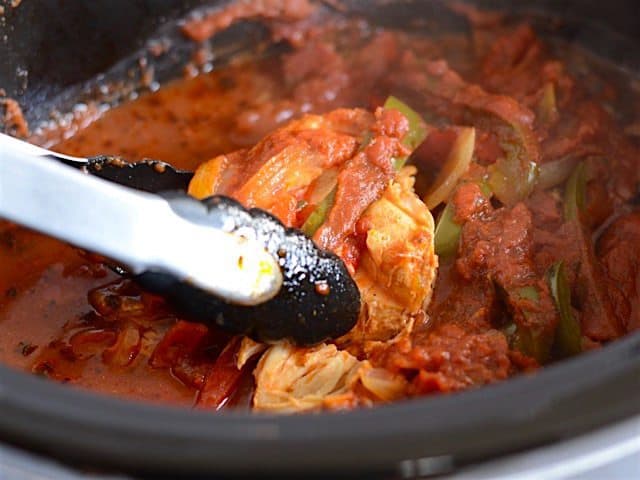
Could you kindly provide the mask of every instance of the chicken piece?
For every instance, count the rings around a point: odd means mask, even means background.
[[[322,115],[306,115],[274,131],[249,150],[241,150],[213,158],[199,166],[189,187],[189,194],[200,199],[216,194],[231,196],[247,207],[257,207],[271,212],[288,226],[299,226],[298,213],[308,190],[323,172],[340,166],[355,155],[365,135],[373,126],[375,119],[372,113],[359,109],[341,109]]]
[[[286,413],[290,413],[321,409],[351,408],[357,405],[368,405],[378,402],[387,402],[399,398],[405,394],[407,383],[403,376],[392,374],[382,369],[373,368],[368,361],[360,361],[345,351],[339,351],[334,344],[324,344],[310,348],[296,348],[287,343],[281,343],[270,347],[262,357],[254,373],[256,388],[253,400],[253,410]]]
[[[370,205],[358,223],[360,229],[366,232],[366,247],[362,255],[359,267],[355,274],[355,280],[361,292],[364,305],[357,326],[338,342],[342,345],[353,344],[363,348],[366,354],[371,342],[388,341],[411,326],[413,317],[426,308],[430,300],[438,266],[438,259],[434,251],[434,223],[432,215],[425,205],[413,191],[415,167],[405,167],[385,191],[382,198]]]

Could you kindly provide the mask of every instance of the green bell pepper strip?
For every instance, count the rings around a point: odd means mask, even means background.
[[[540,364],[544,364],[549,360],[551,352],[551,346],[544,336],[542,334],[531,329],[528,329],[515,325],[515,333],[511,342],[513,348],[527,355],[536,359]]]
[[[409,130],[402,140],[402,144],[414,151],[423,141],[427,135],[427,128],[425,123],[418,113],[396,97],[389,96],[382,107],[388,109],[394,109],[399,111],[409,120]],[[317,206],[301,227],[301,230],[308,236],[313,236],[325,220],[334,204],[337,190],[335,186],[331,191]],[[395,170],[399,171],[407,161],[408,157],[392,158],[393,165]],[[364,138],[361,148],[362,150],[370,141],[371,135],[369,132]]]
[[[564,270],[564,263],[561,261],[556,263],[549,269],[548,276],[548,283],[558,311],[560,319],[557,327],[554,346],[561,355],[570,356],[580,353],[582,349],[581,344],[581,330],[579,322],[574,317],[571,307],[571,291]]]
[[[585,162],[581,162],[575,169],[567,181],[564,194],[564,217],[565,221],[575,221],[580,219],[580,213],[585,209],[586,203],[586,195],[587,173]]]
[[[454,221],[455,214],[453,205],[449,202],[445,207],[440,216],[436,225],[434,235],[434,246],[436,255],[442,258],[448,258],[453,257],[456,253],[458,248],[462,227]]]
[[[306,220],[302,226],[301,229],[304,234],[310,237],[317,231],[324,221],[335,201],[335,196],[337,191],[337,187],[334,187],[326,197],[319,203],[311,214]]]
[[[449,201],[438,218],[434,233],[434,243],[435,253],[441,258],[446,259],[454,256],[458,248],[462,226],[455,222],[455,213],[453,205]],[[483,195],[489,199],[492,195],[492,191],[485,181],[479,181],[478,184]]]
[[[581,352],[581,334],[580,325],[574,317],[571,308],[571,294],[564,270],[563,262],[558,262],[551,267],[547,273],[547,279],[560,319],[554,337],[550,338],[546,335],[533,329],[511,323],[503,329],[513,347],[522,352],[535,358],[539,363],[545,363],[549,358],[552,350],[563,356],[570,356]],[[513,296],[517,299],[526,299],[536,303],[540,298],[540,293],[536,287],[528,286],[513,290]],[[521,312],[525,317],[535,314],[522,309]],[[507,297],[511,294],[506,291]]]
[[[382,107],[387,110],[394,109],[399,111],[409,120],[409,132],[403,137],[402,144],[414,151],[425,139],[428,132],[426,124],[420,115],[406,104],[394,96],[389,96]]]
[[[543,363],[549,359],[552,343],[543,333],[522,325],[511,323],[504,333],[509,337],[512,347],[531,357],[535,358],[538,362]],[[507,297],[512,296],[514,300],[524,299],[535,303],[540,300],[540,291],[534,286],[526,286],[507,292]],[[536,314],[518,307],[522,315],[526,318],[531,315]]]
[[[420,115],[406,104],[394,96],[389,96],[382,107],[385,109],[394,109],[399,111],[409,120],[409,130],[402,140],[403,145],[407,147],[413,151],[424,141],[428,133],[426,124]],[[392,159],[394,168],[397,172],[403,167],[408,159],[408,157],[400,157]]]
[[[516,294],[521,298],[535,302],[539,301],[540,296],[537,288],[533,286],[520,287],[522,288],[517,289]]]
[[[602,324],[609,324],[613,329],[621,328],[614,314],[614,306],[609,299],[602,279],[603,273],[595,253],[594,244],[591,230],[586,221],[585,211],[587,206],[587,185],[590,173],[586,163],[582,162],[575,169],[566,184],[564,195],[564,218],[567,223],[573,224],[575,235],[574,247],[579,252],[579,266],[576,280],[576,287],[584,293],[580,310],[601,319]],[[576,339],[579,326],[566,315],[558,334],[558,348],[568,354],[578,351],[579,345]],[[564,310],[570,312],[570,308]]]

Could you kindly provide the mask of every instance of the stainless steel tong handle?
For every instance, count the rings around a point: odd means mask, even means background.
[[[277,294],[283,282],[283,276],[277,261],[258,241],[219,229],[191,222],[178,215],[162,197],[123,187],[85,174],[46,158],[55,157],[73,161],[74,157],[63,156],[0,133],[0,217],[4,218],[83,248],[106,256],[120,263],[133,274],[148,272],[168,273],[231,303],[250,306],[265,302]]]

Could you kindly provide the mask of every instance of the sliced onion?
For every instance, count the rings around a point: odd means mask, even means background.
[[[474,128],[467,127],[460,130],[447,159],[443,167],[437,177],[434,183],[425,196],[425,203],[431,211],[441,203],[447,200],[460,179],[468,169],[474,153],[476,132]]]
[[[103,351],[108,348],[116,342],[117,334],[113,330],[101,329],[95,329],[91,329],[83,330],[74,334],[69,341],[74,355],[81,359],[86,359]]]
[[[311,193],[308,198],[308,203],[311,205],[318,205],[333,191],[337,184],[338,170],[339,169],[335,168],[324,171],[317,179],[311,189]]]
[[[360,376],[361,381],[364,387],[383,401],[392,401],[402,397],[406,393],[407,385],[407,381],[403,376],[394,374],[382,368],[373,368],[369,369],[364,369]]]
[[[253,340],[248,337],[242,337],[240,345],[239,350],[236,356],[236,367],[241,370],[247,363],[250,360],[255,356],[265,351],[268,347],[268,345],[263,343],[257,342]]]
[[[542,97],[538,105],[538,117],[543,124],[548,125],[555,123],[558,119],[559,115],[556,96],[555,88],[553,83],[550,82],[544,85]]]
[[[109,364],[124,367],[130,365],[136,358],[140,352],[141,344],[141,337],[139,328],[134,325],[127,325],[118,335],[115,344],[104,351],[102,357],[105,362]]]
[[[575,168],[579,161],[579,159],[573,156],[567,156],[555,161],[545,163],[539,166],[539,172],[536,185],[536,190],[546,190],[563,184],[569,177]]]

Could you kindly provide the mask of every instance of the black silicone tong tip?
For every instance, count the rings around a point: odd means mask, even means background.
[[[90,157],[87,162],[80,162],[56,158],[56,160],[103,179],[128,187],[151,193],[173,190],[186,191],[193,176],[193,172],[179,170],[167,163],[156,160],[146,159],[139,162],[130,163],[117,156],[104,156]]]
[[[223,329],[234,333],[247,335],[259,341],[274,341],[286,338],[299,345],[310,345],[345,334],[356,324],[360,309],[360,294],[342,261],[336,255],[321,250],[299,230],[287,228],[276,218],[266,212],[256,209],[247,210],[234,200],[220,196],[212,197],[201,202],[179,193],[163,194],[175,212],[192,222],[216,227],[258,239],[270,253],[278,258],[284,277],[284,283],[276,297],[265,303],[252,307],[244,307],[225,303],[200,290],[164,274],[146,273],[136,278],[147,289],[166,295],[184,312],[195,318],[211,320]]]

